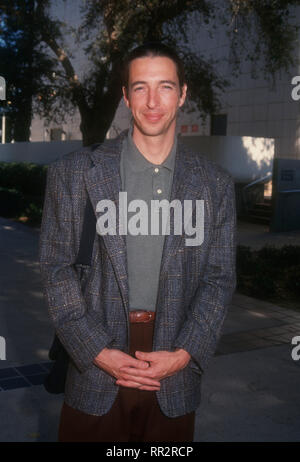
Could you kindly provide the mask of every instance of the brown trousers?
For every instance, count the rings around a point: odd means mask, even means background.
[[[175,418],[169,418],[162,413],[157,401],[156,392],[120,387],[117,397],[111,409],[107,414],[100,416],[89,415],[74,409],[64,403],[62,408],[59,429],[58,441],[63,442],[168,442],[193,442],[195,412]],[[131,337],[130,354],[134,356],[136,350],[151,352],[152,348],[154,321],[146,323],[131,324]]]

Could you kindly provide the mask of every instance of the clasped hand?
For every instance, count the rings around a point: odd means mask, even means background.
[[[95,359],[94,363],[98,366],[117,379],[116,384],[122,386],[132,388],[137,388],[142,390],[155,391],[160,390],[160,380],[174,374],[185,367],[188,363],[190,359],[189,353],[182,349],[178,349],[174,352],[164,351],[160,351],[148,353],[136,351],[135,358],[119,350],[104,348]]]

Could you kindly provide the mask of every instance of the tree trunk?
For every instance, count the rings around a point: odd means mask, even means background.
[[[20,109],[14,116],[13,125],[13,138],[16,142],[20,142],[29,141],[31,131],[30,130],[32,118],[32,104],[31,99],[24,104],[21,111]]]
[[[102,143],[104,140],[113,120],[119,104],[121,96],[121,90],[117,90],[117,92],[113,95],[106,94],[95,108],[85,111],[81,111],[81,120],[80,129],[82,133],[83,141],[83,146],[88,146],[97,143]]]
[[[102,119],[97,117],[96,111],[89,111],[88,115],[85,113],[81,114],[81,119],[80,128],[82,135],[83,146],[89,146],[96,143],[102,143],[104,140],[107,132],[109,128],[108,124],[104,124],[101,120]]]
[[[11,117],[10,115],[6,115],[6,121],[5,138],[5,142],[7,143],[11,143],[13,137],[12,134],[12,130],[13,126]]]

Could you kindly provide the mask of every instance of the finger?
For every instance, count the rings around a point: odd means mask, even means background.
[[[130,381],[135,381],[143,385],[155,386],[159,386],[160,388],[160,382],[156,380],[139,376],[134,376],[130,374],[122,374],[122,378],[120,379],[124,379]]]
[[[151,377],[153,373],[152,372],[149,366],[148,369],[140,369],[133,367],[121,366],[119,369],[120,372],[128,374],[135,376],[147,377]]]
[[[122,386],[129,388],[134,388],[151,391],[157,391],[161,388],[156,386],[151,386],[143,385],[139,383],[133,381],[127,380],[118,379],[116,382],[117,385]]]
[[[148,378],[154,380],[158,380],[159,376],[160,377],[161,373],[160,368],[159,370],[157,366],[150,366],[147,370],[143,370],[124,366],[120,368],[119,367],[119,371],[123,374],[123,373],[131,375],[135,377],[142,378],[140,377]]]
[[[126,361],[127,365],[130,366],[135,367],[139,369],[146,369],[149,367],[149,363],[147,361],[139,360],[141,359],[136,359],[130,356],[128,357],[128,361]]]
[[[140,388],[141,386],[142,385],[136,382],[127,380],[119,379],[116,382],[117,385],[122,386],[129,388]]]
[[[151,361],[155,360],[156,357],[155,352],[145,353],[147,352],[136,351],[135,354],[136,357],[141,360],[147,361]]]
[[[141,389],[140,390],[154,391],[158,391],[161,389],[156,387],[143,386],[139,388]]]

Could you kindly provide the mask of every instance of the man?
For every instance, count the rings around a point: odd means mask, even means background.
[[[229,175],[220,168],[183,146],[175,137],[178,109],[184,104],[187,89],[182,63],[175,52],[162,44],[148,44],[133,50],[125,61],[123,94],[125,102],[134,117],[132,129],[97,147],[69,154],[49,167],[40,242],[40,263],[49,310],[57,333],[71,358],[67,379],[64,404],[61,415],[59,441],[191,441],[193,437],[195,412],[200,402],[200,388],[202,375],[216,348],[225,316],[235,285],[235,216],[233,183]],[[188,202],[193,204],[190,228],[184,227],[181,233],[176,232],[179,216],[170,210],[170,232],[151,233],[123,232],[137,208],[128,206],[128,217],[124,218],[123,197],[120,192],[125,193],[129,205],[138,199],[151,210],[152,202],[162,199],[185,206]],[[104,204],[116,204],[117,229],[106,233],[98,220],[91,263],[83,291],[74,264],[78,252],[85,206],[88,196],[92,204],[96,218],[101,219]],[[203,234],[202,241],[187,246],[189,231],[200,227]],[[199,222],[197,213],[199,202],[203,203],[204,221]]]

